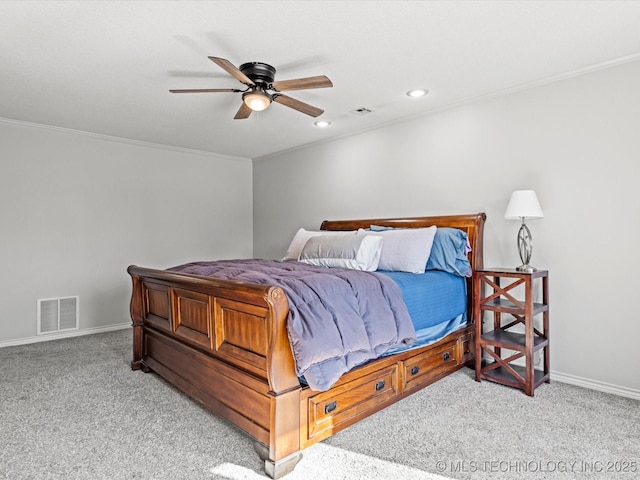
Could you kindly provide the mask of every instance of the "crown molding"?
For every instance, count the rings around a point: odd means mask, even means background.
[[[229,155],[169,145],[143,141],[108,135],[61,127],[18,120],[0,117],[0,123],[32,128],[47,130],[67,134],[78,135],[118,143],[182,153],[203,156],[212,157],[223,160],[250,162],[250,158]]]

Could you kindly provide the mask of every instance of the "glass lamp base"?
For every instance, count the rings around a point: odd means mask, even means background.
[[[537,270],[536,268],[532,266],[527,264],[525,266],[523,263],[523,265],[516,267],[517,272],[518,271],[525,272],[533,272]]]
[[[516,267],[516,271],[527,272],[533,272],[537,270],[529,264],[532,253],[532,244],[533,242],[531,233],[525,223],[523,217],[522,224],[519,230],[517,239],[519,255],[523,265]]]

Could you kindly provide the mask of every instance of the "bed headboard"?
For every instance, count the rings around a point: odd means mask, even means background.
[[[476,214],[421,217],[375,219],[322,221],[321,230],[356,230],[360,228],[368,228],[372,225],[377,225],[398,228],[420,228],[432,226],[457,228],[466,232],[468,236],[472,249],[469,255],[469,260],[474,271],[483,268],[483,234],[484,224],[486,217],[486,213],[478,213]]]

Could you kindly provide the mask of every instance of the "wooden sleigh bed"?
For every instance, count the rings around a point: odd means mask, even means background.
[[[472,365],[474,352],[472,306],[473,288],[467,278],[467,325],[430,345],[373,360],[346,373],[327,391],[318,392],[301,383],[297,375],[286,326],[289,306],[283,289],[275,285],[266,286],[131,266],[127,269],[133,281],[131,312],[133,324],[133,354],[132,369],[155,372],[207,408],[234,424],[253,438],[255,450],[264,462],[266,474],[275,479],[289,473],[300,459],[302,450],[369,416],[465,366]],[[471,248],[469,260],[474,270],[483,267],[483,232],[485,213],[478,214],[391,219],[375,219],[322,222],[322,230],[353,230],[374,225],[403,228],[416,228],[432,226],[457,228],[467,233]]]

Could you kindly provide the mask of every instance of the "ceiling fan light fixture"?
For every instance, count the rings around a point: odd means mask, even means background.
[[[251,110],[256,111],[262,111],[269,107],[271,101],[271,97],[267,93],[256,90],[245,93],[243,96],[243,101]]]

